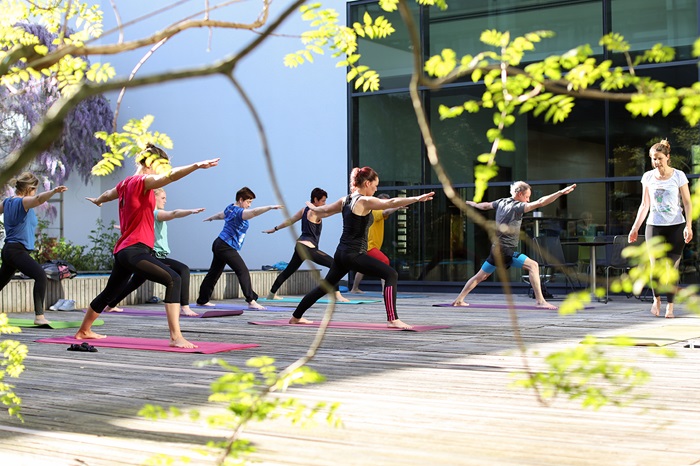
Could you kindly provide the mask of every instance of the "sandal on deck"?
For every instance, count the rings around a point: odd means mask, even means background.
[[[71,346],[66,350],[68,351],[89,352],[98,352],[97,348],[93,346],[88,344],[87,342],[83,342],[82,344],[71,344]]]

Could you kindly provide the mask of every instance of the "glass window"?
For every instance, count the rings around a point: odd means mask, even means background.
[[[460,2],[450,2],[448,10],[442,11],[431,7],[429,26],[430,55],[438,54],[443,48],[450,48],[456,51],[458,55],[473,54],[492,48],[479,41],[480,33],[486,30],[493,29],[503,32],[509,31],[512,37],[539,30],[551,30],[557,34],[554,38],[546,39],[536,45],[536,50],[527,53],[526,61],[536,61],[552,54],[560,54],[574,47],[584,44],[590,44],[596,54],[602,54],[602,47],[597,45],[603,34],[602,1],[567,1],[549,2],[537,0],[471,0]]]
[[[661,2],[654,0],[613,0],[611,4],[611,19],[612,31],[622,34],[630,44],[632,52],[649,49],[658,43],[676,48],[677,59],[691,59],[692,45],[698,34],[697,0],[668,0]],[[624,60],[620,55],[616,54],[619,61]]]
[[[423,167],[422,165],[421,138],[410,98],[406,92],[393,94],[365,96],[355,98],[356,106],[357,149],[358,153],[355,166],[370,166],[379,174],[381,186],[401,186],[421,183]]]
[[[364,13],[369,13],[373,20],[382,16],[390,22],[395,30],[392,34],[384,38],[369,39],[358,37],[358,52],[361,56],[359,64],[365,65],[378,72],[380,76],[380,89],[386,89],[408,87],[413,69],[413,55],[408,33],[405,25],[398,10],[391,12],[386,12],[379,7],[376,1],[370,3],[355,5],[351,8],[349,26],[356,22],[364,24]],[[419,8],[416,2],[409,2],[409,6],[414,13],[414,21],[419,28]]]

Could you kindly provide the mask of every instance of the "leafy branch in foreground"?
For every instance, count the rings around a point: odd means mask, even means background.
[[[587,336],[579,346],[551,353],[545,357],[544,362],[547,366],[547,370],[513,374],[522,378],[514,382],[513,386],[530,389],[536,389],[542,402],[548,405],[561,395],[573,400],[581,400],[582,406],[596,410],[606,405],[625,406],[636,400],[643,399],[646,395],[637,393],[637,389],[646,383],[650,378],[649,373],[636,367],[627,365],[607,357],[601,348],[601,342],[593,336]],[[632,341],[625,337],[616,337],[607,343],[619,346],[632,346]],[[675,356],[675,352],[667,351],[666,356]]]
[[[25,368],[23,363],[28,351],[27,346],[15,340],[2,340],[0,343],[0,351],[2,354],[0,361],[0,400],[4,406],[7,406],[8,414],[23,420],[20,412],[21,408],[21,398],[14,393],[14,385],[10,384],[5,381],[6,377],[18,378]],[[7,314],[0,314],[0,334],[14,334],[22,332],[20,328],[9,325]]]
[[[210,365],[218,365],[228,372],[211,384],[212,393],[209,398],[209,402],[226,404],[227,412],[207,416],[206,421],[210,427],[232,429],[233,433],[228,439],[221,441],[210,441],[206,446],[221,453],[219,464],[239,464],[245,461],[245,457],[256,450],[249,441],[240,437],[245,425],[251,421],[262,421],[285,417],[295,424],[306,426],[310,425],[318,414],[324,414],[327,423],[335,427],[341,427],[342,423],[337,415],[338,403],[319,402],[309,406],[294,397],[271,397],[274,392],[283,392],[293,385],[303,385],[323,382],[325,378],[313,369],[303,366],[281,376],[274,364],[274,358],[264,356],[249,359],[246,363],[248,367],[256,369],[257,373],[245,371],[222,360],[217,358],[197,363],[198,368]],[[139,411],[139,415],[152,419],[163,419],[184,414],[180,409],[172,407],[167,409],[162,407],[148,404]],[[188,410],[189,417],[194,421],[199,420],[201,416],[198,410]],[[162,455],[152,461],[161,462],[168,459]]]

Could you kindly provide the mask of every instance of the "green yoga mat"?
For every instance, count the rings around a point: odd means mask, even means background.
[[[33,328],[31,327],[42,328],[62,329],[67,328],[79,328],[81,324],[81,321],[52,321],[48,324],[38,325],[34,323],[34,319],[8,318],[8,324],[12,326],[27,328]],[[104,325],[104,320],[98,319],[91,325],[96,326]]]
[[[665,326],[633,331],[619,335],[629,338],[634,346],[664,346],[683,341],[695,339],[700,339],[700,326],[694,325],[668,325]],[[619,336],[609,336],[607,337],[596,337],[600,343],[607,344],[612,344],[614,339]]]
[[[256,301],[261,303],[299,303],[302,298],[298,297],[285,297],[281,299],[271,299],[261,298]],[[336,301],[336,304],[358,304],[377,303],[383,301],[379,299],[355,299],[347,302]],[[322,304],[329,304],[330,300],[325,298],[317,300],[317,303]]]

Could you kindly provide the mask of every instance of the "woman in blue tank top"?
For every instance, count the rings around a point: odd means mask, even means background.
[[[350,175],[351,194],[329,205],[317,207],[310,203],[306,204],[321,218],[342,212],[343,222],[343,231],[334,258],[333,264],[325,278],[326,286],[319,286],[307,294],[298,305],[289,322],[291,324],[313,323],[303,317],[304,312],[326,293],[328,286],[334,286],[351,270],[383,279],[386,283],[383,294],[388,326],[403,329],[413,328],[399,319],[396,309],[396,290],[398,274],[394,269],[379,260],[367,255],[367,234],[370,224],[372,210],[384,210],[406,206],[414,203],[432,200],[434,192],[427,193],[419,196],[384,199],[374,197],[379,181],[377,173],[370,167],[354,168]]]
[[[58,186],[51,190],[36,194],[40,179],[30,172],[25,172],[10,181],[10,185],[15,185],[15,196],[6,198],[0,206],[0,214],[4,214],[4,224],[6,236],[4,246],[1,253],[2,261],[0,268],[0,291],[8,284],[17,270],[21,272],[34,280],[33,294],[35,318],[34,323],[40,325],[49,323],[44,314],[44,305],[47,283],[47,277],[45,271],[30,255],[30,251],[34,251],[35,235],[35,230],[38,223],[34,208],[49,200],[55,194],[64,192],[68,189],[64,186]]]
[[[304,251],[309,260],[319,265],[329,268],[333,265],[333,259],[327,254],[319,249],[319,244],[322,227],[322,219],[307,206],[297,212],[294,216],[271,229],[262,231],[263,233],[272,234],[301,220],[301,235],[297,240],[294,253],[286,268],[279,274],[271,288],[267,300],[283,299],[276,294],[280,287],[302,264],[304,260],[300,251]],[[327,191],[317,187],[312,190],[309,201],[316,207],[325,206],[327,198]],[[342,296],[336,286],[335,297],[337,301],[347,302],[348,300]]]

